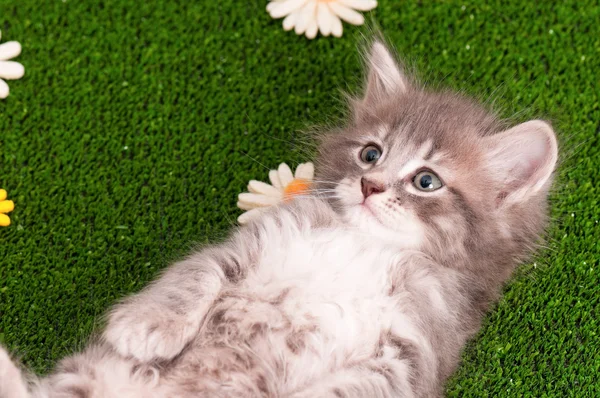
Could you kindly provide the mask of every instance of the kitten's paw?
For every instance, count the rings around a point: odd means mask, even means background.
[[[15,366],[7,352],[0,346],[0,397],[5,398],[27,398],[29,395],[20,370]]]
[[[115,348],[118,353],[125,357],[132,357],[142,362],[148,362],[159,359],[169,360],[173,358],[179,354],[193,337],[197,331],[197,327],[175,315],[166,315],[158,313],[149,314],[145,311],[132,311],[125,306],[113,312],[109,317],[109,322],[104,334],[104,339]]]

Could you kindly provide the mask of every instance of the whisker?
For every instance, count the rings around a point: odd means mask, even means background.
[[[272,169],[268,167],[256,159],[251,156],[247,153],[243,151],[239,151],[243,154],[261,166],[267,170],[271,170]]]

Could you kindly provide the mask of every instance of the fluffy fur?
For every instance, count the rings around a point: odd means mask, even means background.
[[[546,199],[557,157],[556,141],[551,127],[543,121],[532,121],[505,130],[500,122],[480,105],[452,93],[429,92],[408,80],[384,44],[375,41],[368,56],[368,80],[363,98],[352,101],[352,115],[346,126],[323,135],[317,165],[317,187],[313,194],[269,211],[260,221],[236,230],[226,242],[205,249],[168,268],[162,276],[140,293],[125,300],[111,310],[103,341],[61,362],[51,376],[27,385],[4,351],[0,351],[0,398],[199,397],[441,397],[445,380],[456,368],[464,344],[477,330],[484,314],[515,267],[530,254],[546,222]],[[435,173],[443,184],[438,190],[420,191],[416,177],[423,170]],[[374,163],[365,162],[360,153],[371,144],[380,149],[381,157]]]

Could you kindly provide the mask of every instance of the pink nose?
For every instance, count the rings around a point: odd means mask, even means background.
[[[363,195],[365,199],[370,196],[374,194],[381,193],[385,191],[385,187],[382,184],[375,182],[369,180],[362,176],[361,181],[361,187]]]

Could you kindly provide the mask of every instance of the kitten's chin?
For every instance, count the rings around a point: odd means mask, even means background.
[[[350,226],[356,228],[358,233],[363,233],[389,244],[402,248],[411,249],[418,249],[422,245],[424,234],[423,225],[408,214],[391,216],[382,213],[372,206],[368,206],[361,204],[352,207],[344,209],[344,219]]]

